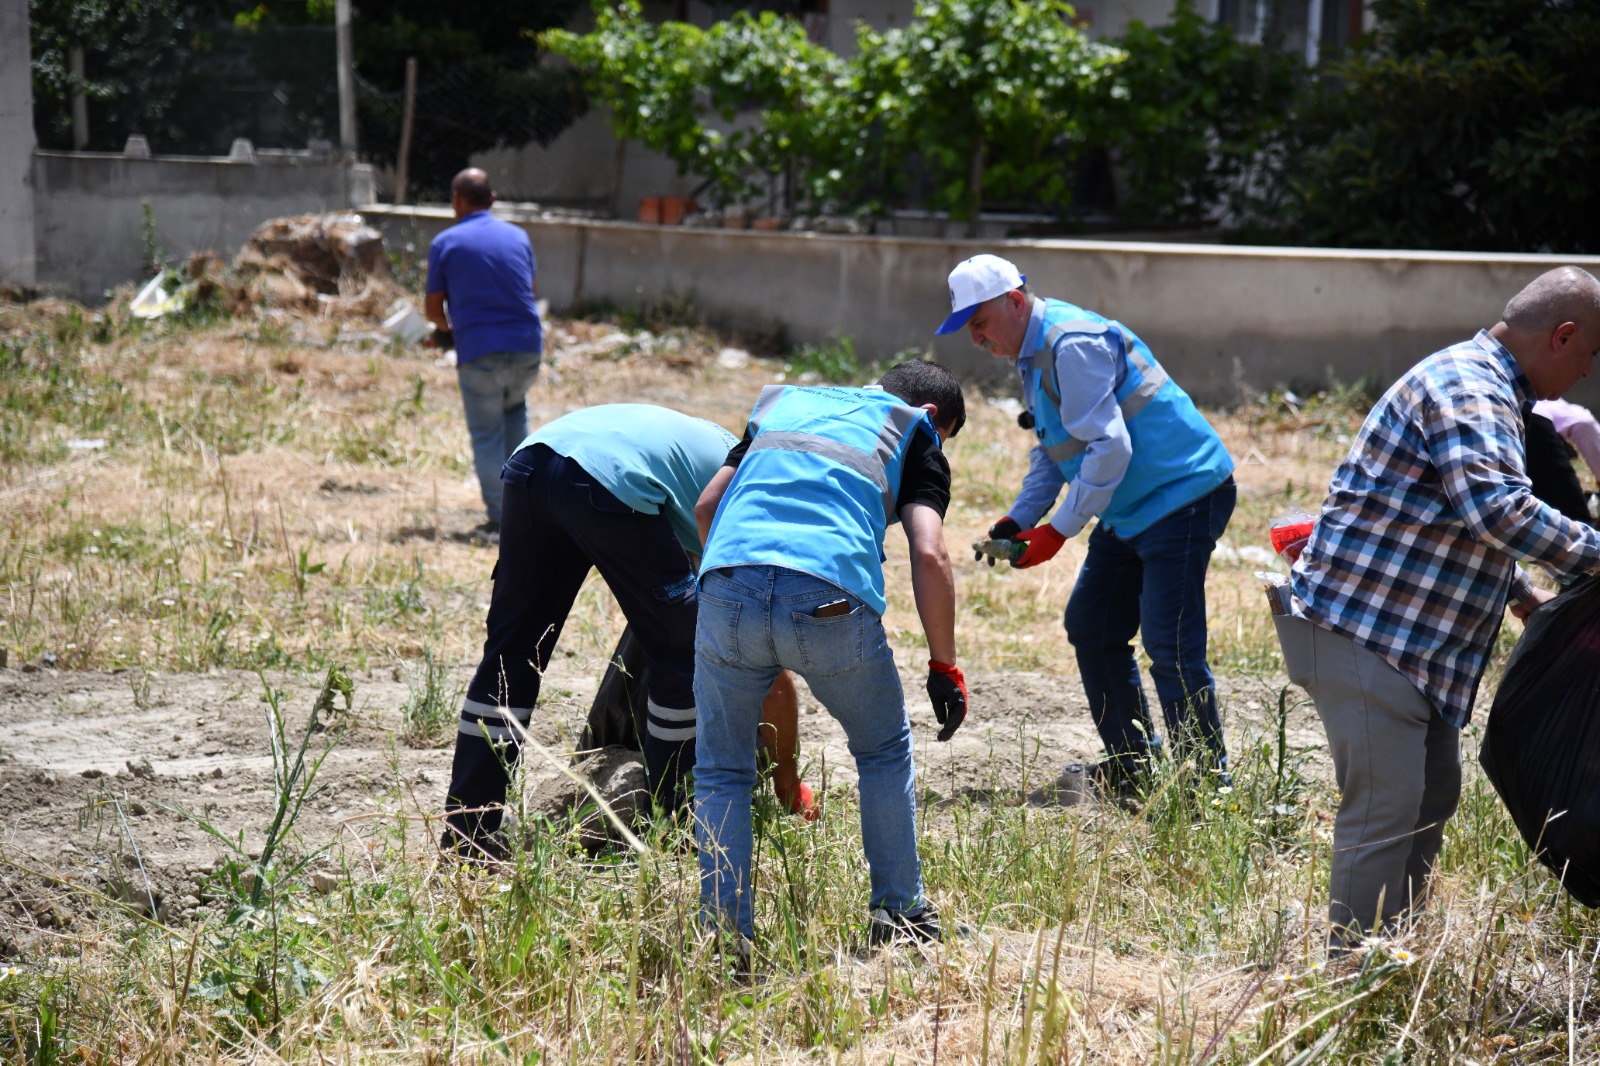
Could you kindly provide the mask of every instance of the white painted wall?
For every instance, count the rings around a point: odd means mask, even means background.
[[[1373,375],[1386,385],[1427,354],[1496,322],[1508,297],[1545,269],[1571,261],[1600,274],[1600,257],[1363,251],[1053,240],[976,242],[717,230],[549,219],[523,219],[539,257],[540,291],[558,312],[580,299],[601,299],[636,308],[672,295],[687,297],[713,322],[759,334],[781,326],[797,344],[848,335],[862,357],[882,361],[909,347],[931,348],[937,358],[967,377],[999,381],[1007,370],[959,335],[934,341],[932,331],[949,311],[945,277],[955,262],[984,250],[1012,258],[1040,294],[1065,299],[1121,320],[1149,343],[1157,357],[1187,390],[1206,403],[1237,402],[1241,384],[1257,390],[1285,384],[1309,391]],[[362,210],[394,243],[414,239],[420,249],[452,220],[447,210],[373,207]],[[1600,378],[1590,378],[1571,393],[1576,402],[1600,405]]]
[[[30,179],[30,161],[36,143],[33,125],[33,103],[31,93],[31,58],[27,0],[0,0],[0,282],[31,287],[36,281],[36,251],[34,229],[34,192]]]

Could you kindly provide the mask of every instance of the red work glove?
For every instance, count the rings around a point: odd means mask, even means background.
[[[937,722],[943,727],[937,735],[938,741],[949,741],[966,717],[968,700],[964,676],[957,666],[930,660],[927,691],[932,703]]]
[[[1028,568],[1046,562],[1055,556],[1067,539],[1052,524],[1047,523],[1018,534],[1015,539],[1025,542],[1028,546],[1024,554],[1012,564],[1016,569]]]

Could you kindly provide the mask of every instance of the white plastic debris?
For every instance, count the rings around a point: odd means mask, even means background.
[[[429,323],[411,304],[401,302],[391,307],[389,315],[383,320],[382,327],[385,332],[407,344],[415,343],[429,332]]]
[[[135,297],[130,306],[130,312],[134,317],[142,319],[154,319],[182,310],[185,305],[186,295],[182,288],[175,288],[170,294],[163,285],[169,279],[164,271],[151,278]]]

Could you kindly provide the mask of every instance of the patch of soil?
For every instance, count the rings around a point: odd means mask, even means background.
[[[0,842],[0,955],[25,954],[84,916],[121,906],[179,921],[200,905],[201,887],[227,854],[219,835],[257,855],[277,803],[262,679],[241,671],[163,675],[35,670],[0,669],[0,792],[6,807]],[[408,688],[397,672],[356,674],[353,708],[311,741],[315,752],[325,736],[333,743],[316,781],[320,789],[297,822],[299,853],[335,844],[341,861],[377,863],[379,837],[404,823],[406,852],[428,860],[452,760],[449,733],[436,748],[413,748],[397,738]],[[1077,677],[1033,673],[976,674],[969,678],[973,712],[951,743],[935,743],[932,713],[921,696],[922,677],[902,675],[910,703],[919,773],[937,812],[940,800],[964,796],[1001,803],[1037,802],[1064,762],[1095,760],[1100,746]],[[582,728],[602,670],[583,657],[559,657],[551,664],[533,734],[540,744],[565,760]],[[855,784],[855,772],[842,731],[801,684],[800,734],[805,777],[819,789]],[[1236,752],[1245,734],[1269,731],[1270,696],[1259,679],[1220,678],[1230,744]],[[298,741],[321,678],[282,674],[266,678],[280,692],[291,738]],[[529,799],[565,788],[562,770],[531,755],[524,767]],[[1301,707],[1288,723],[1291,747],[1316,747],[1323,735],[1311,709]]]

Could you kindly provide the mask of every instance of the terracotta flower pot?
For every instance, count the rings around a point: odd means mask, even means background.
[[[654,196],[640,199],[638,220],[642,223],[651,224],[659,224],[662,220],[662,197]]]
[[[685,216],[694,208],[694,201],[688,198],[676,197],[660,197],[660,223],[664,225],[681,225]]]

